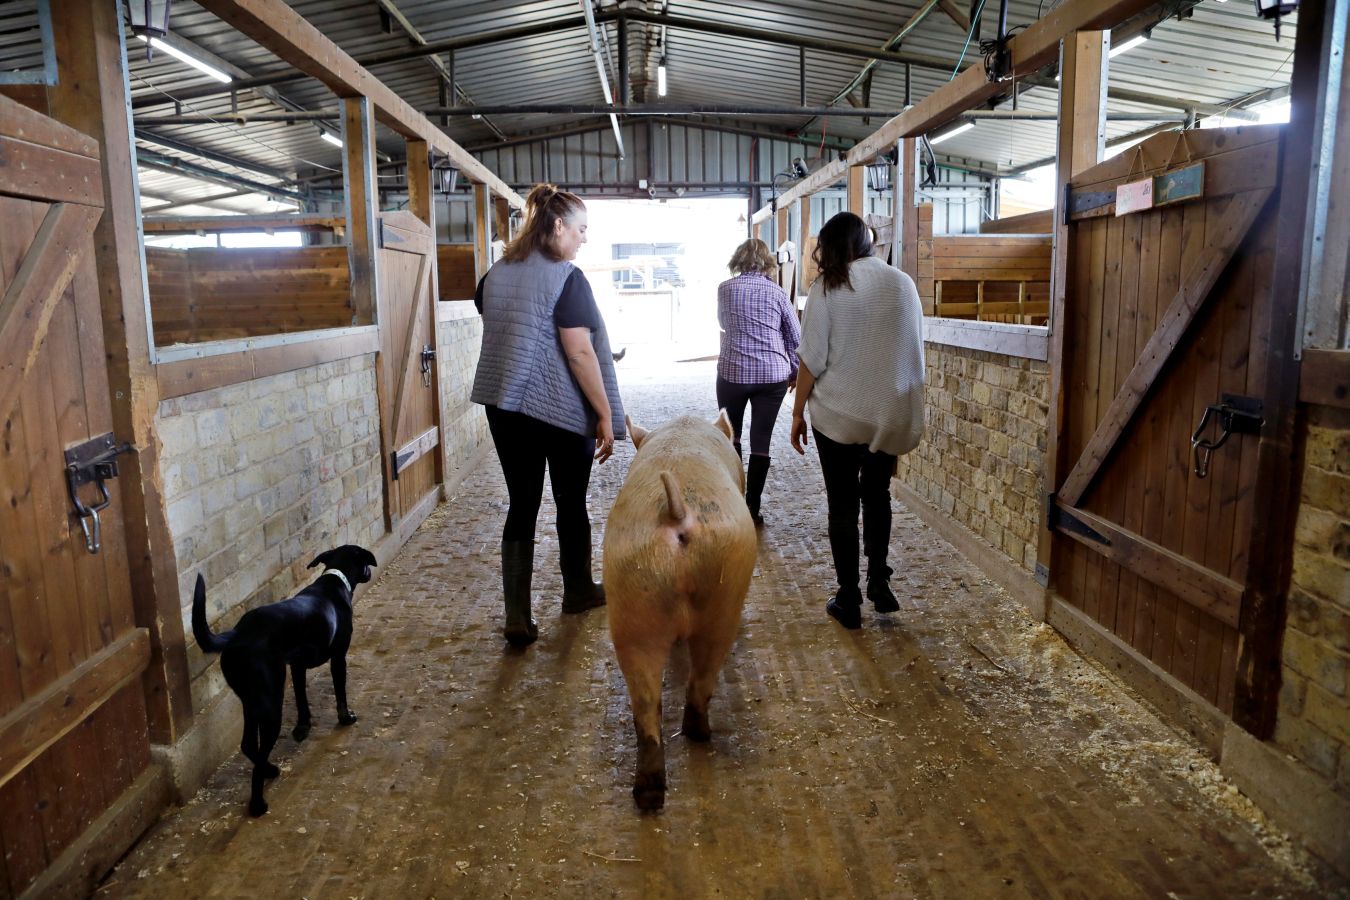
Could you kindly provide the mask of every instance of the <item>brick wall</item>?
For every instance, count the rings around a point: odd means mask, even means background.
[[[208,619],[230,624],[245,610],[289,595],[316,575],[305,568],[317,553],[346,542],[372,546],[383,532],[382,493],[374,357],[373,353],[163,401],[155,422],[162,444],[161,462],[168,516],[177,562],[183,621],[189,634],[193,587],[199,571],[207,579]],[[202,663],[189,637],[194,673]],[[195,701],[204,699],[194,684]]]
[[[490,440],[486,419],[482,407],[470,401],[470,392],[481,349],[482,321],[470,301],[438,304],[438,355],[437,360],[440,382],[446,485],[453,487],[484,443]]]
[[[1295,538],[1293,574],[1283,648],[1283,681],[1274,743],[1344,791],[1350,791],[1350,709],[1347,705],[1347,684],[1350,674],[1350,410],[1311,406],[1307,425],[1301,499]]]
[[[1046,443],[1048,380],[1048,366],[1040,361],[928,342],[924,345],[927,374],[925,436],[917,449],[900,460],[899,478],[936,509],[948,515],[1023,568],[1033,572],[1042,499],[1042,462]]]

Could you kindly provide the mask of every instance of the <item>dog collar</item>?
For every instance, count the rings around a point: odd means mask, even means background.
[[[344,584],[350,593],[354,591],[348,579],[341,571],[334,569],[326,569],[320,577],[331,575],[336,577]]]

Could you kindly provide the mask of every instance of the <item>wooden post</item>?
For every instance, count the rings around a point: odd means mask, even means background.
[[[918,277],[918,211],[915,203],[916,181],[916,157],[917,151],[916,138],[907,138],[900,142],[901,146],[899,161],[901,187],[897,191],[900,195],[900,206],[904,214],[902,222],[904,233],[902,238],[901,257],[901,268],[917,281]]]
[[[429,146],[425,140],[407,140],[406,145],[406,163],[409,201],[408,210],[430,228],[430,243],[427,267],[428,290],[426,300],[430,307],[427,311],[430,324],[430,344],[439,351],[437,304],[439,296],[438,262],[434,194]],[[441,448],[445,447],[446,436],[443,429],[439,369],[435,368],[430,385],[434,396],[433,417],[440,436]],[[439,450],[433,454],[435,483],[444,485],[445,453]]]
[[[128,560],[136,622],[150,631],[151,661],[143,677],[150,739],[157,744],[173,744],[191,720],[192,712],[176,563],[166,512],[154,423],[160,396],[151,357],[148,305],[138,224],[139,210],[123,60],[122,27],[117,5],[100,0],[51,0],[55,47],[61,82],[48,90],[49,115],[95,138],[100,143],[105,212],[94,234],[115,439],[132,442],[138,452],[119,463]]]
[[[493,197],[493,224],[495,238],[504,241],[510,241],[510,206],[505,197]]]
[[[1057,143],[1057,186],[1054,242],[1052,255],[1049,351],[1050,387],[1043,488],[1048,496],[1057,490],[1065,469],[1059,432],[1064,412],[1064,337],[1066,330],[1066,281],[1069,249],[1067,245],[1069,232],[1063,208],[1064,187],[1073,176],[1097,164],[1104,154],[1105,108],[1108,58],[1107,47],[1108,33],[1103,31],[1083,31],[1066,36],[1061,45],[1061,80]],[[1048,585],[1052,558],[1053,533],[1047,526],[1048,506],[1043,506],[1039,532],[1036,577],[1042,585]]]
[[[488,186],[481,183],[474,183],[475,236],[475,279],[481,279],[486,273],[490,265],[490,235],[489,212],[491,196]]]
[[[1291,116],[1284,130],[1279,187],[1277,233],[1271,302],[1253,308],[1252,333],[1264,335],[1269,351],[1265,370],[1253,391],[1262,399],[1265,421],[1258,445],[1253,507],[1258,512],[1248,546],[1248,586],[1238,626],[1241,636],[1233,709],[1233,721],[1260,739],[1268,740],[1274,732],[1279,705],[1286,599],[1291,584],[1295,527],[1299,503],[1299,486],[1296,415],[1300,368],[1294,352],[1302,339],[1296,327],[1296,313],[1306,251],[1333,252],[1330,248],[1305,248],[1312,182],[1318,167],[1315,140],[1321,103],[1345,105],[1342,98],[1319,91],[1329,65],[1339,64],[1331,51],[1322,54],[1324,36],[1330,16],[1323,0],[1306,0],[1301,6],[1291,82]]]
[[[376,265],[376,215],[379,200],[375,189],[373,122],[370,100],[364,97],[351,97],[343,99],[344,183],[352,308],[354,312],[354,325],[369,325],[378,321]]]
[[[777,211],[774,245],[769,248],[776,253],[777,249],[783,242],[788,240],[790,236],[789,228],[790,224],[791,205],[783,205]],[[789,271],[786,266],[780,266],[778,273],[778,285],[785,290],[790,286],[791,282]]]
[[[811,218],[812,198],[810,194],[801,199],[800,203],[801,213],[799,217],[799,254],[797,284],[797,293],[806,294],[809,290],[810,286],[807,282],[808,249],[811,236]],[[796,307],[797,297],[789,297]]]
[[[865,215],[865,167],[860,165],[848,166],[847,173],[847,210],[861,217]]]

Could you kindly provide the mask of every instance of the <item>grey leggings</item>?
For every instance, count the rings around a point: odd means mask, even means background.
[[[774,425],[787,390],[787,381],[762,384],[740,384],[729,382],[718,376],[716,380],[716,394],[718,405],[727,411],[735,436],[733,443],[740,454],[742,429],[745,409],[748,401],[751,408],[750,443],[752,455],[770,456],[770,447]]]

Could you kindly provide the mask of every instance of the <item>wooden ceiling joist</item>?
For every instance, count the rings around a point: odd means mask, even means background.
[[[152,214],[143,216],[142,221],[144,234],[222,233],[232,232],[321,231],[342,232],[345,228],[345,217],[307,214],[279,215],[226,215],[191,217],[171,216],[157,216]]]
[[[904,138],[924,135],[1009,88],[1011,82],[990,82],[985,75],[983,64],[977,62],[914,106],[891,119],[849,151],[846,161],[838,161],[815,172],[777,197],[777,206],[783,206],[830,186],[842,177],[848,166],[863,165]],[[1152,0],[1068,0],[1009,41],[1013,77],[1022,77],[1035,72],[1057,59],[1060,40],[1079,30],[1108,30],[1153,5]],[[770,217],[773,209],[767,206],[755,212],[751,221],[756,224]]]
[[[337,96],[345,98],[363,96],[370,98],[378,119],[406,139],[425,141],[438,153],[448,158],[466,179],[489,186],[495,196],[503,197],[514,206],[523,208],[523,199],[486,167],[406,102],[391,89],[281,0],[200,0],[199,5],[293,66],[327,85]]]

